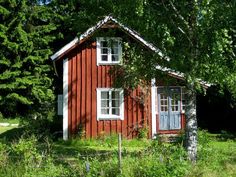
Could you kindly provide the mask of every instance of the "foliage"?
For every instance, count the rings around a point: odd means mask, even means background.
[[[3,115],[5,117],[25,116],[30,118],[45,114],[53,107],[54,96],[52,86],[52,68],[48,60],[49,56],[52,52],[49,46],[56,36],[51,34],[57,27],[51,22],[52,16],[52,11],[46,6],[42,6],[34,1],[20,0],[7,0],[5,1],[0,1],[0,6],[1,12],[0,19],[0,69],[0,111]]]
[[[62,165],[56,165],[53,163],[53,159],[47,153],[46,149],[42,149],[45,148],[44,143],[41,144],[42,148],[41,153],[39,149],[39,144],[36,138],[37,137],[31,136],[33,137],[25,138],[23,137],[17,142],[12,143],[10,146],[6,146],[2,143],[0,143],[1,156],[1,159],[5,159],[4,164],[0,164],[0,169],[1,175],[8,176],[61,176],[65,175],[67,171]],[[5,146],[4,151],[1,147],[3,147]]]

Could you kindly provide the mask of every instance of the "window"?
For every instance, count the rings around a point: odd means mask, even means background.
[[[104,38],[101,37],[97,38],[97,65],[113,64],[117,64],[121,61],[122,55],[121,39],[119,38]]]
[[[123,120],[124,118],[124,106],[123,99],[124,101],[123,94],[123,90],[121,89],[102,88],[98,88],[97,91],[97,120],[106,119],[119,119]]]

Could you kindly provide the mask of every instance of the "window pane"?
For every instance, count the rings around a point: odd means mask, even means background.
[[[167,112],[168,108],[167,106],[161,106],[161,111],[163,112]]]
[[[114,41],[113,39],[112,44],[113,49],[114,48],[117,47],[118,49],[119,43],[118,41]]]
[[[112,100],[112,107],[119,107],[120,106],[119,103],[121,101],[117,100]]]
[[[103,109],[105,108],[101,109],[101,114],[109,114],[109,108],[105,109]]]
[[[109,106],[109,100],[101,100],[101,107],[104,108],[110,107]]]
[[[111,52],[113,53],[111,54],[118,54],[118,48],[112,48]]]
[[[112,114],[115,115],[120,115],[120,111],[119,108],[112,108]]]
[[[104,61],[108,61],[108,56],[106,55],[102,55],[101,60]]]
[[[118,55],[112,55],[112,61],[119,61],[119,59]]]
[[[120,98],[119,93],[120,95],[120,91],[112,91],[112,99],[119,99]]]
[[[167,99],[167,95],[163,94],[161,94],[160,93],[161,99]]]
[[[167,100],[164,101],[166,106],[167,104],[168,106],[168,101]]]
[[[107,91],[102,91],[101,94],[101,99],[109,99],[109,92]]]
[[[161,105],[164,105],[164,101],[162,99],[161,101]]]
[[[101,41],[101,47],[108,47],[108,45],[107,41]]]
[[[102,48],[101,53],[104,54],[108,54],[108,48]]]

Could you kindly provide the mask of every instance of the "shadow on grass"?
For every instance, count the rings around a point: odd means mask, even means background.
[[[109,150],[105,150],[97,149],[92,147],[86,146],[77,147],[73,147],[66,145],[59,145],[57,144],[53,146],[53,155],[56,156],[63,158],[71,158],[80,159],[91,158],[104,159],[108,157],[111,157],[117,154],[117,151],[113,149]]]
[[[228,141],[229,140],[236,141],[236,133],[234,132],[221,131],[221,133],[216,136],[216,139],[219,141]]]
[[[17,128],[13,128],[4,132],[0,134],[0,139],[2,139],[10,143],[11,142],[17,140],[21,139],[20,138],[23,134],[25,130],[23,127],[15,127]]]
[[[55,143],[52,148],[53,156],[59,159],[64,160],[68,159],[71,160],[83,160],[88,159],[107,160],[113,158],[118,158],[118,150],[116,147],[108,148],[101,146],[99,147],[95,145],[87,145],[78,143],[75,147],[68,142],[63,143],[59,142],[61,143]],[[135,150],[130,151],[130,150],[124,147],[122,149],[122,157],[128,157],[126,156],[133,157],[139,157],[145,150],[143,149]]]

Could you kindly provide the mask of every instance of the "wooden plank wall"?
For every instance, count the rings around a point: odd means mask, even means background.
[[[124,101],[125,101],[124,120],[115,120],[97,121],[97,97],[96,88],[108,88],[112,87],[113,80],[110,75],[108,71],[112,68],[109,65],[97,66],[96,59],[96,42],[91,42],[93,43],[81,45],[73,50],[68,57],[69,59],[69,90],[68,97],[69,95],[68,112],[69,136],[71,137],[75,135],[79,132],[83,134],[86,138],[96,137],[105,135],[109,135],[113,133],[117,133],[121,132],[124,136],[128,138],[134,138],[138,133],[134,131],[141,125],[141,122],[145,123],[149,128],[149,136],[151,136],[151,98],[148,99],[147,109],[144,110],[142,105],[139,104],[134,98],[140,94],[140,89],[137,89],[131,92],[130,96],[125,96]]]

